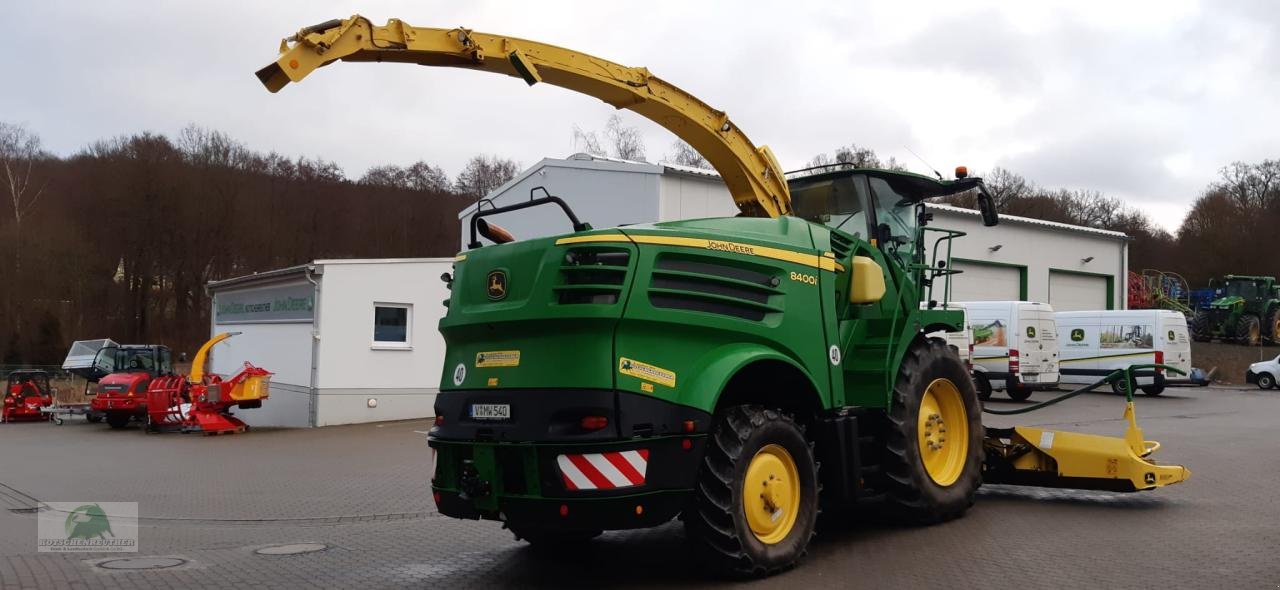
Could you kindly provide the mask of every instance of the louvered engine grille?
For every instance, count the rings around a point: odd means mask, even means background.
[[[560,268],[561,276],[560,283],[555,288],[558,304],[613,304],[617,303],[629,269],[630,252],[623,249],[604,247],[571,248],[566,254]]]
[[[684,256],[666,255],[656,262],[648,293],[651,305],[655,307],[717,314],[752,321],[761,321],[770,314],[782,311],[780,298],[783,292],[778,288],[780,271],[766,267],[751,268],[727,265],[721,260]]]

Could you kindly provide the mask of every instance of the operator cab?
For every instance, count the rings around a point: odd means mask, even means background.
[[[980,178],[969,177],[964,167],[957,167],[957,179],[948,181],[902,171],[858,168],[850,164],[833,164],[788,173],[788,182],[795,216],[824,225],[870,243],[893,255],[904,265],[914,261],[923,246],[923,232],[919,231],[931,218],[924,210],[924,200],[977,190],[984,225],[993,226],[999,221],[993,203]]]
[[[112,373],[123,372],[144,372],[153,377],[173,374],[171,350],[166,346],[160,345],[116,345],[104,347],[100,350],[94,366],[108,366],[113,367]]]

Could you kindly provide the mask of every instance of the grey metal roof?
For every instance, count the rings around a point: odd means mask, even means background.
[[[720,179],[720,175],[713,170],[681,165],[664,163],[657,164],[582,153],[575,153],[566,158],[544,158],[509,181],[485,195],[484,199],[495,199],[520,182],[544,168],[552,167],[654,174],[663,174],[670,173],[710,179]],[[475,211],[477,205],[472,203],[458,213],[458,218],[463,219]]]
[[[206,284],[206,289],[210,291],[219,290],[243,284],[261,282],[268,282],[285,278],[295,275],[305,275],[306,270],[314,265],[310,263],[246,275],[215,281],[211,281]]]
[[[1031,225],[1078,233],[1090,234],[1117,240],[1126,241],[1133,239],[1123,232],[1099,229],[1032,218],[1001,214],[999,218],[1001,223],[1011,222],[1013,223]],[[981,213],[976,210],[934,203],[925,203],[928,210],[975,217],[980,217]]]

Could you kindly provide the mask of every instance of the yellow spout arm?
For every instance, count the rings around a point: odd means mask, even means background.
[[[335,20],[305,28],[282,42],[278,59],[255,73],[271,93],[300,80],[318,68],[338,60],[353,62],[392,62],[471,69],[522,78],[530,85],[543,82],[592,96],[620,109],[627,108],[666,128],[696,149],[721,175],[740,210],[746,215],[775,217],[791,213],[790,195],[780,166],[767,146],[756,147],[729,119],[727,115],[642,68],[627,67],[580,52],[533,41],[457,28],[451,29],[413,27],[397,19],[390,19],[385,26],[376,26],[364,16],[356,15],[344,20]]]
[[[233,336],[240,334],[240,332],[224,332],[216,335],[201,346],[192,361],[192,369],[188,377],[188,382],[194,384],[202,383],[206,373],[206,368],[207,358],[210,351],[215,345]]]

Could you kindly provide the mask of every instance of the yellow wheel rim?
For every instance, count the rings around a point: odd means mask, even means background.
[[[742,493],[743,507],[748,524],[756,538],[764,544],[776,544],[788,537],[796,522],[800,499],[800,482],[797,467],[790,454],[782,446],[770,444],[761,448],[753,457],[748,465]]]
[[[968,455],[969,438],[967,413],[960,391],[950,379],[939,378],[933,381],[926,389],[922,398],[918,418],[918,442],[921,459],[930,478],[939,486],[948,486],[954,483],[964,471]]]

